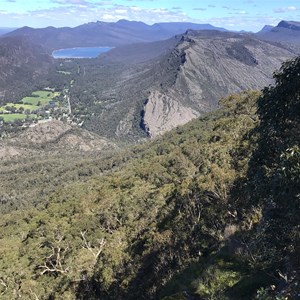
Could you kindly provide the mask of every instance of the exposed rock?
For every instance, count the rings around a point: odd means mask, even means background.
[[[92,115],[83,125],[85,129],[96,132],[100,135],[110,138],[115,137],[126,140],[133,139],[137,140],[145,137],[145,132],[152,137],[204,113],[216,109],[220,98],[239,91],[249,89],[260,89],[272,83],[272,73],[281,66],[282,62],[295,56],[299,48],[260,40],[253,34],[212,31],[198,31],[188,30],[186,34],[164,42],[158,42],[150,45],[146,44],[117,48],[109,54],[105,58],[80,62],[89,76],[80,73],[72,88],[73,103],[84,104]],[[93,97],[86,97],[83,91],[93,91]],[[101,99],[101,105],[96,105],[94,99]],[[148,98],[148,102],[145,107],[144,103]]]
[[[177,72],[174,83],[163,89],[152,91],[144,108],[142,124],[148,134],[152,137],[185,123],[205,112],[215,109],[218,105],[218,100],[226,95],[248,89],[259,89],[272,83],[272,74],[285,60],[293,56],[293,51],[277,45],[258,40],[254,36],[247,34],[241,34],[210,32],[199,32],[189,31],[189,36],[182,39],[169,56],[168,61],[172,60],[175,55],[179,57]]]
[[[145,129],[150,137],[154,137],[167,131],[179,125],[182,125],[186,123],[190,120],[199,116],[199,112],[196,111],[189,107],[185,107],[179,102],[171,98],[170,96],[162,94],[158,91],[153,91],[150,95],[148,100],[145,105],[144,112],[144,116],[143,120]]]
[[[115,144],[108,140],[88,131],[72,126],[71,125],[61,121],[54,120],[49,122],[37,124],[36,126],[28,128],[23,132],[12,138],[8,138],[1,141],[0,146],[0,159],[8,159],[14,156],[19,155],[25,156],[33,154],[37,154],[41,151],[46,151],[54,153],[73,151],[85,152],[92,151],[99,151],[117,148]]]

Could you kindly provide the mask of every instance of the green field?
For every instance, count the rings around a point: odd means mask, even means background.
[[[27,114],[0,114],[0,118],[3,118],[4,120],[4,122],[12,122],[18,120],[26,120],[24,119],[28,118],[32,119],[37,117],[37,115],[35,114],[25,115]]]
[[[14,107],[18,110],[19,108],[23,107],[24,110],[27,110],[27,108],[30,112],[35,110],[39,108],[39,106],[28,104],[18,104],[12,103],[8,103],[4,106],[0,107],[0,113],[6,111],[6,107],[8,106],[10,107]]]
[[[55,97],[56,97],[60,95],[60,92],[45,91],[36,91],[32,93],[32,97],[25,97],[21,100],[23,104],[28,104],[37,106],[38,102],[42,106],[48,105],[51,100]]]
[[[17,110],[19,110],[22,106],[24,110],[29,110],[29,112],[32,112],[49,104],[52,99],[58,96],[60,96],[61,92],[45,91],[40,90],[32,93],[32,96],[28,97],[24,97],[21,101],[23,103],[7,103],[5,104],[6,105],[0,106],[0,115],[4,120],[4,122],[9,122],[17,120],[25,120],[27,116],[26,114],[20,113],[4,114],[5,110],[6,112],[6,106],[13,107]],[[33,118],[37,116],[34,114],[30,114],[28,118]],[[57,100],[56,102],[56,106],[58,106],[59,102]]]

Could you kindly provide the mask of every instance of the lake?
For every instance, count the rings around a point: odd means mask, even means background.
[[[75,48],[71,48],[61,49],[53,51],[52,56],[55,58],[95,58],[101,54],[107,52],[113,48],[114,47],[77,47]]]

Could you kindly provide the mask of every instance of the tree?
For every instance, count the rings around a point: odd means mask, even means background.
[[[261,239],[254,243],[257,248],[257,256],[264,248],[264,263],[272,269],[280,281],[285,277],[285,284],[292,284],[295,278],[300,276],[300,236],[298,227],[300,223],[300,106],[300,56],[283,64],[279,72],[274,74],[275,85],[265,88],[258,102],[258,113],[260,120],[260,124],[256,129],[258,136],[257,147],[250,162],[248,176],[248,196],[253,205],[260,204],[263,208],[263,219],[259,229],[262,234]]]

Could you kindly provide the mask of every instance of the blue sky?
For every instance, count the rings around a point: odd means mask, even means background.
[[[184,22],[209,23],[215,26],[223,27],[232,30],[238,30],[259,31],[265,24],[276,25],[281,20],[287,20],[300,21],[300,0],[230,0],[232,1],[216,0],[143,0],[138,1],[134,0],[0,0],[0,27],[19,27],[23,26],[40,27],[53,26],[57,27],[68,26],[73,27],[84,23],[98,21],[96,20],[112,22],[123,19],[142,21],[148,24],[152,24],[156,22]]]

